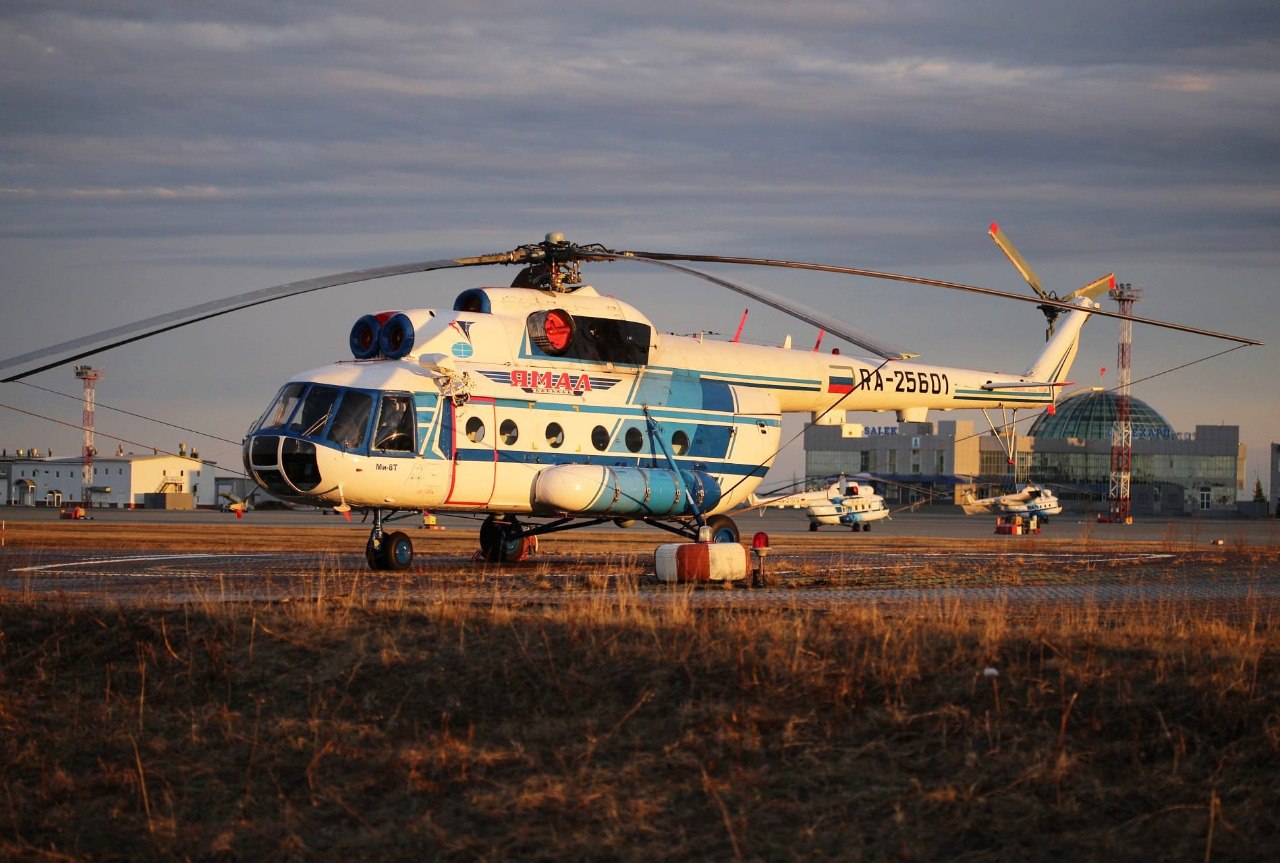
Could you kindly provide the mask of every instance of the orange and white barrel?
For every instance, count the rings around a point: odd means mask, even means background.
[[[660,545],[655,551],[655,572],[659,581],[666,583],[683,583],[730,582],[744,580],[749,572],[749,551],[739,543],[696,543],[675,543]]]

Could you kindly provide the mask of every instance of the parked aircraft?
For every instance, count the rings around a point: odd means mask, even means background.
[[[541,241],[504,252],[359,270],[284,284],[165,314],[4,360],[0,370],[41,363],[4,379],[11,381],[124,344],[241,309],[338,285],[441,269],[506,264],[522,267],[509,287],[477,287],[461,292],[449,308],[370,311],[349,328],[350,358],[289,376],[243,441],[244,470],[263,490],[291,503],[370,511],[374,517],[365,553],[373,569],[405,570],[414,559],[411,539],[386,525],[430,510],[485,515],[478,537],[484,560],[519,560],[537,535],[613,522],[640,520],[691,539],[737,542],[739,529],[726,514],[749,499],[779,452],[783,413],[805,413],[817,419],[832,411],[895,411],[900,421],[923,421],[931,410],[1038,407],[1052,404],[1077,352],[1080,330],[1091,315],[1125,317],[1105,310],[1092,300],[1115,283],[1110,274],[1068,295],[1027,297],[975,286],[839,266],[754,258],[628,251],[572,243],[556,232]],[[1020,374],[908,362],[914,356],[842,320],[774,293],[735,282],[673,261],[739,264],[814,270],[907,282],[1036,303],[1060,319],[1051,338]],[[639,309],[582,281],[583,262],[633,262],[679,272],[748,296],[862,349],[860,356],[661,334]],[[1253,340],[1131,316],[1132,320],[1254,344]]]

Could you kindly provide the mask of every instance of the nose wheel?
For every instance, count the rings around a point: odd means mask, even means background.
[[[366,559],[370,568],[376,571],[404,571],[412,564],[414,553],[412,542],[408,535],[400,531],[387,532],[382,529],[383,517],[381,511],[374,510],[374,524],[365,548]]]
[[[380,540],[371,534],[366,546],[366,558],[371,569],[382,571],[402,571],[408,569],[413,560],[414,554],[412,542],[408,535],[399,531],[384,533]]]

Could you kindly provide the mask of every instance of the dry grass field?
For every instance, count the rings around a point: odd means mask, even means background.
[[[1001,607],[922,600],[912,606],[811,609],[701,606],[690,602],[640,603],[634,582],[621,580],[568,603],[548,605],[370,599],[354,591],[272,603],[191,602],[178,606],[87,607],[12,598],[0,604],[0,860],[584,859],[980,859],[1271,860],[1280,826],[1280,625],[1269,604],[1156,604],[1119,615],[1079,606],[1030,615]],[[299,538],[213,529],[185,538],[183,548],[272,548]],[[96,524],[87,545],[136,548],[140,539]],[[352,532],[307,536],[308,548],[351,550]]]

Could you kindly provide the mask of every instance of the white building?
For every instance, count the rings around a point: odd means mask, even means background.
[[[212,506],[215,502],[214,470],[196,458],[175,455],[120,453],[95,458],[92,498],[94,507],[139,508],[146,504],[145,495],[156,493],[190,495],[195,506]],[[21,453],[5,458],[0,465],[0,496],[5,504],[21,506],[62,506],[80,502],[82,487],[82,463],[80,458],[42,458]],[[181,507],[181,498],[169,498],[170,506],[176,500]]]

